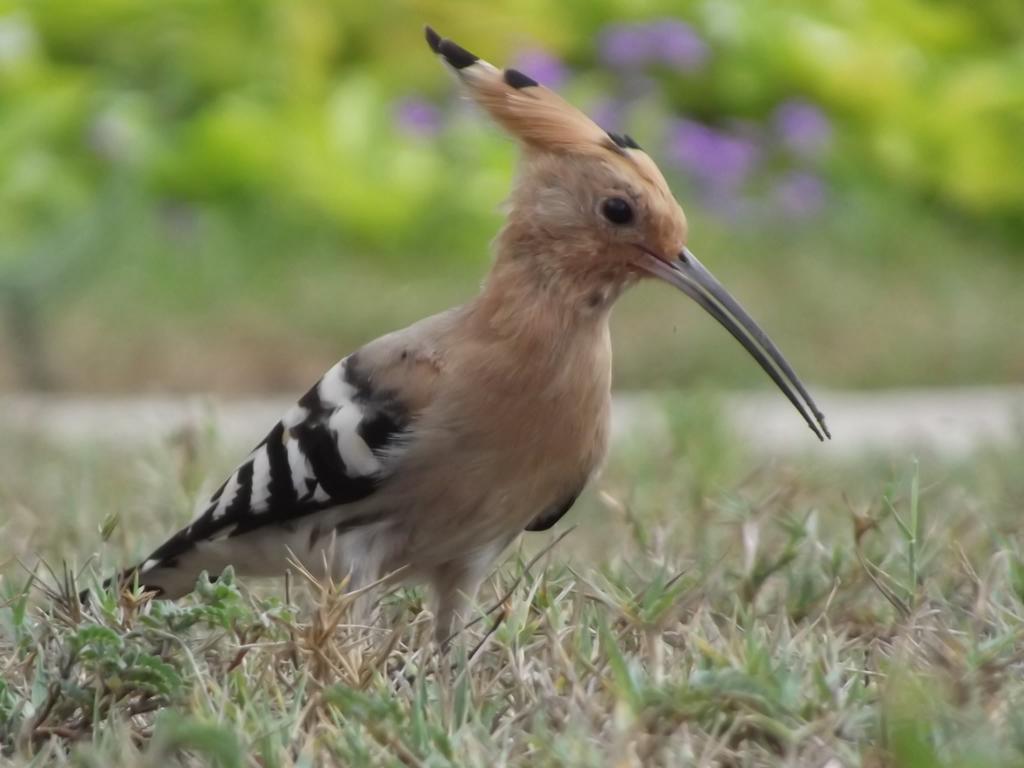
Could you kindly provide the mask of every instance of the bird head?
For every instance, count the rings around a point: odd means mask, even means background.
[[[508,220],[499,238],[499,257],[522,263],[541,277],[541,282],[562,291],[575,302],[595,310],[606,310],[627,285],[641,278],[655,278],[668,282],[703,307],[742,344],[793,404],[820,440],[829,435],[823,416],[784,357],[761,328],[688,249],[688,220],[656,164],[632,137],[605,131],[578,109],[524,73],[514,69],[499,69],[426,27],[427,43],[461,82],[469,96],[521,145],[522,155],[518,178],[509,201]]]

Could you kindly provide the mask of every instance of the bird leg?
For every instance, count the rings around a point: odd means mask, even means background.
[[[465,619],[466,611],[474,600],[491,558],[486,558],[487,563],[482,563],[483,558],[479,556],[470,556],[445,563],[434,569],[431,580],[435,595],[435,625],[434,632],[435,640],[441,650],[446,650],[454,636],[462,626]]]

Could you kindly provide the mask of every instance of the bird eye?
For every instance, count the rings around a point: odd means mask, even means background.
[[[607,198],[602,204],[601,211],[603,216],[609,221],[617,225],[624,225],[629,223],[633,220],[634,214],[633,208],[625,199],[618,197]]]

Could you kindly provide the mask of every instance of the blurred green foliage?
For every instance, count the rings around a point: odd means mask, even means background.
[[[1016,253],[1024,239],[1024,8],[1017,0],[753,1],[585,0],[472,3],[437,0],[360,4],[335,0],[0,0],[0,301],[15,331],[15,364],[41,384],[47,367],[31,354],[54,320],[51,309],[91,285],[127,284],[91,298],[137,296],[147,311],[173,293],[178,313],[219,301],[240,276],[266,273],[266,295],[288,290],[287,305],[304,301],[281,282],[283,272],[314,272],[340,250],[348,271],[423,277],[439,270],[478,273],[484,247],[501,221],[497,209],[513,172],[514,146],[460,100],[421,40],[425,21],[499,63],[513,62],[524,50],[542,50],[569,74],[560,90],[595,114],[614,103],[619,121],[664,165],[687,208],[718,217],[720,231],[762,231],[778,213],[764,204],[774,195],[825,197],[822,232],[843,224],[848,195],[901,201],[892,208],[963,223],[976,236],[1010,244]],[[739,207],[701,195],[701,173],[677,158],[686,127],[725,131],[723,150],[757,151],[758,170],[738,193]],[[684,21],[708,54],[698,67],[655,64],[624,73],[609,54],[610,35],[625,28]],[[808,160],[763,147],[782,104],[806,104],[828,122],[828,146]],[[403,123],[401,107],[412,99],[438,126],[425,131]]]
[[[1024,6],[1013,0],[928,3],[911,0],[883,2],[574,2],[554,4],[500,2],[471,6],[448,3],[376,4],[367,9],[343,2],[275,0],[216,2],[193,0],[101,0],[87,3],[37,0],[6,4],[0,22],[0,96],[4,105],[0,139],[0,232],[8,245],[93,202],[100,186],[119,173],[138,191],[164,200],[237,206],[267,201],[280,211],[321,218],[374,247],[416,243],[422,230],[434,231],[437,201],[452,200],[485,217],[504,180],[480,178],[476,168],[505,143],[475,118],[453,126],[444,151],[395,130],[390,104],[397,95],[425,87],[437,92],[442,82],[420,39],[424,19],[503,60],[526,41],[539,41],[583,73],[569,90],[590,94],[611,85],[596,50],[604,25],[640,17],[686,18],[708,39],[714,55],[698,74],[654,73],[664,82],[655,99],[665,111],[715,118],[725,115],[758,118],[794,92],[812,97],[836,115],[843,134],[834,172],[878,175],[976,215],[1018,217],[1024,208]],[[463,167],[482,190],[457,187]]]

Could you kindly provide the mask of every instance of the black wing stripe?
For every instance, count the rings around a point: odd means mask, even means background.
[[[345,369],[345,381],[355,389],[353,400],[363,408],[364,416],[357,428],[357,434],[375,454],[393,443],[409,426],[411,419],[408,411],[392,391],[375,388],[369,376],[359,368],[357,355],[353,354],[348,358]]]
[[[297,500],[297,495],[291,474],[291,470],[286,446],[284,442],[284,427],[280,421],[267,438],[265,449],[269,458],[268,510],[272,513],[276,513],[292,508]]]
[[[398,422],[389,414],[383,411],[379,411],[374,413],[369,417],[362,420],[357,429],[358,435],[368,446],[375,453],[389,444],[402,429]]]
[[[225,480],[209,499],[209,504],[214,505],[218,502],[226,487],[230,479],[230,475],[229,478]]]
[[[195,544],[191,528],[186,528],[179,531],[156,550],[147,558],[146,563],[154,562],[159,567],[172,567],[177,558],[192,548]]]
[[[299,442],[300,449],[307,459],[317,481],[326,493],[332,497],[340,494],[347,479],[345,463],[341,457],[337,443],[328,429],[324,425],[312,426],[303,425],[292,430]]]
[[[237,470],[236,475],[237,489],[234,497],[225,509],[224,518],[225,522],[233,521],[249,512],[252,493],[253,467],[254,462],[251,458]]]
[[[323,405],[320,399],[319,392],[320,381],[315,385],[302,396],[298,401],[298,405],[305,408],[312,413],[316,413],[323,410]]]

